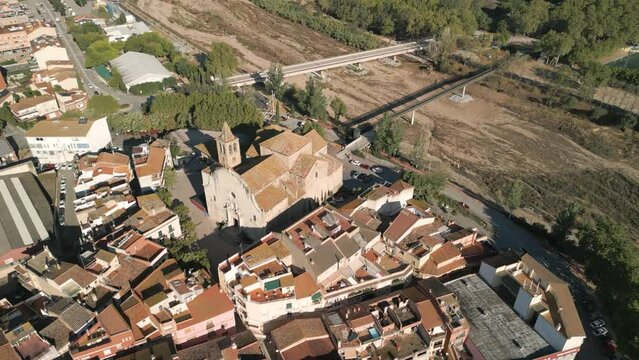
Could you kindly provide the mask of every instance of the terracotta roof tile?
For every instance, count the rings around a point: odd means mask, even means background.
[[[291,155],[297,152],[307,145],[312,143],[312,139],[301,136],[290,131],[285,131],[271,138],[260,143],[260,147],[267,148],[274,152],[287,156]]]
[[[253,166],[241,174],[242,179],[246,182],[248,187],[253,193],[257,193],[287,172],[287,168],[283,162],[275,156],[269,156]]]
[[[275,186],[271,185],[265,188],[256,195],[255,198],[260,208],[265,211],[269,211],[270,210],[283,201],[287,200],[288,196],[286,192]]]
[[[312,143],[312,151],[314,155],[327,146],[327,143],[321,135],[314,129],[311,130],[303,136],[310,139]]]
[[[319,290],[319,286],[309,272],[304,272],[294,278],[295,291],[295,295],[297,299],[305,298],[314,294]]]

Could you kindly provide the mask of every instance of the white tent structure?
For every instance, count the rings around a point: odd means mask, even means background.
[[[162,82],[163,79],[171,77],[172,73],[167,70],[154,56],[138,52],[128,52],[110,61],[111,65],[121,74],[123,82],[127,89],[135,85],[152,82]]]

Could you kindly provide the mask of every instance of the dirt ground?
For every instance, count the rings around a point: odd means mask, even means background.
[[[353,51],[339,42],[306,28],[282,19],[266,12],[246,0],[137,0],[137,7],[144,9],[155,19],[170,26],[185,37],[198,44],[206,46],[214,42],[225,42],[232,46],[242,58],[240,70],[247,72],[268,68],[273,61],[286,65],[348,53]]]
[[[415,125],[404,124],[405,129],[401,152],[408,154],[419,133],[425,134],[429,162],[433,168],[445,169],[453,179],[486,198],[498,201],[501,194],[516,177],[527,183],[522,213],[531,221],[545,223],[570,202],[577,201],[599,213],[610,215],[630,228],[639,229],[639,212],[634,204],[639,203],[639,157],[627,148],[629,143],[639,150],[637,136],[629,141],[619,129],[594,125],[585,118],[559,109],[551,109],[539,103],[540,90],[494,75],[482,83],[469,86],[466,92],[475,99],[467,103],[455,103],[445,97],[418,110]],[[189,38],[202,44],[223,41],[234,47],[242,57],[241,70],[250,71],[268,67],[271,62],[290,64],[354,51],[325,36],[267,13],[245,0],[138,0],[138,6],[155,9],[153,16],[169,24]],[[363,64],[366,75],[355,75],[345,68],[328,71],[325,94],[330,98],[338,95],[347,105],[347,118],[359,115],[448,77],[444,74],[425,70],[403,57],[401,66],[393,67],[376,61]],[[302,88],[307,78],[301,76],[286,81]]]

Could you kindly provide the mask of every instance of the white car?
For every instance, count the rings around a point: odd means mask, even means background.
[[[357,160],[350,160],[350,163],[356,166],[360,166],[361,165],[361,161]]]
[[[375,172],[373,173],[379,174],[383,172],[383,168],[382,168],[379,166],[373,166],[372,168],[371,166],[371,171]]]

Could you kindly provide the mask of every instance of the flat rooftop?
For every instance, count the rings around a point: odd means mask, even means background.
[[[550,354],[554,352],[553,348],[527,324],[475,273],[444,284],[456,294],[462,313],[470,323],[471,327],[467,341],[471,341],[486,359],[534,359],[541,356]]]

